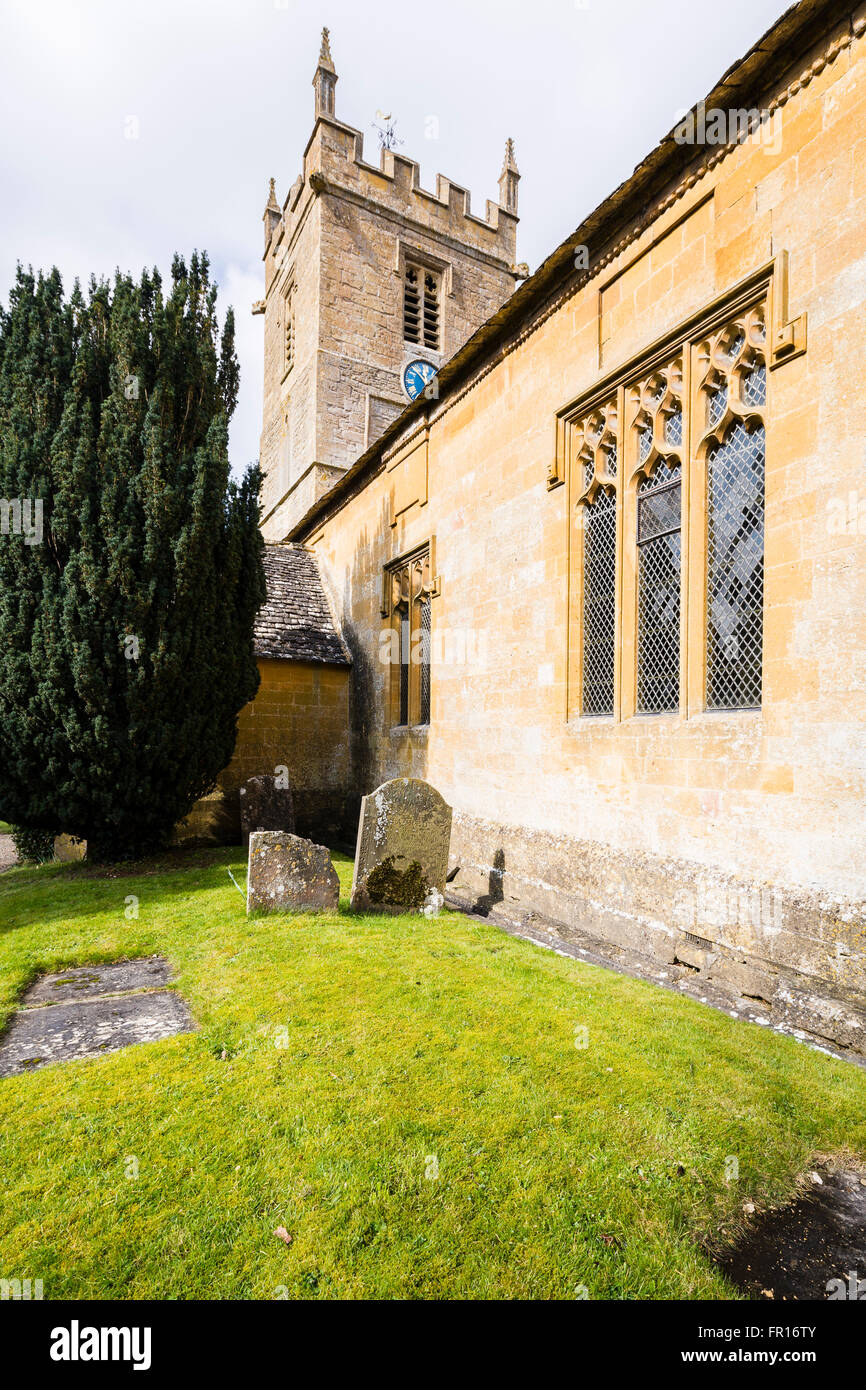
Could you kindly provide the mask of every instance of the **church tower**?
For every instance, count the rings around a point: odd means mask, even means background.
[[[424,386],[425,382],[510,295],[527,270],[515,264],[518,174],[512,140],[507,141],[498,204],[488,201],[484,219],[471,213],[469,192],[438,174],[435,194],[421,188],[418,163],[383,147],[378,168],[364,160],[362,133],[335,116],[336,73],[326,28],[313,81],[315,125],[303,155],[302,171],[280,205],[273,178],[264,212],[265,297],[253,309],[264,316],[265,348],[264,410],[261,443],[263,530],[267,541],[280,541]]]

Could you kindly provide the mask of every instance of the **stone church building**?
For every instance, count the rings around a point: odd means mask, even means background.
[[[270,597],[259,618],[260,695],[242,714],[237,752],[221,783],[228,802],[245,776],[286,765],[295,788],[301,832],[352,840],[360,796],[395,775],[429,779],[454,807],[451,889],[456,901],[541,926],[566,940],[582,933],[722,987],[840,1045],[866,1050],[864,799],[866,792],[866,223],[866,6],[806,0],[789,10],[531,276],[515,261],[519,173],[508,141],[497,203],[477,216],[464,189],[440,176],[434,193],[421,189],[417,163],[385,148],[377,166],[364,160],[362,134],[336,116],[336,72],[326,32],[314,80],[315,118],[298,177],[281,201],[273,183],[264,215],[265,392],[261,458]]]

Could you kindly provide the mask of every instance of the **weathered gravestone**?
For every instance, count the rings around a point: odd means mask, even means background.
[[[86,840],[66,834],[62,834],[54,838],[54,856],[56,860],[66,863],[78,862],[86,859],[87,845]]]
[[[294,833],[295,827],[293,800],[291,788],[278,777],[263,775],[250,778],[239,788],[242,841],[244,845],[248,844],[251,831],[280,831]]]
[[[339,904],[339,881],[327,848],[283,831],[253,831],[250,835],[247,886],[247,913],[254,911],[278,911],[301,912],[335,911]]]
[[[398,778],[383,784],[362,800],[354,870],[351,904],[356,909],[401,912],[422,908],[432,892],[444,893],[448,862],[452,814],[451,808],[431,785],[418,778]]]

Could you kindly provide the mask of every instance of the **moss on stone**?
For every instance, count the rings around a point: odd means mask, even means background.
[[[372,870],[367,880],[367,891],[371,902],[396,907],[421,907],[429,891],[429,886],[419,862],[414,859],[404,871],[394,867],[394,856],[388,856]]]

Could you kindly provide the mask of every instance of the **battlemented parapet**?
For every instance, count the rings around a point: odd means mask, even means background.
[[[265,318],[265,384],[261,451],[265,537],[281,538],[400,412],[416,391],[509,296],[526,269],[515,265],[518,173],[512,140],[507,141],[498,204],[488,200],[484,218],[472,212],[469,191],[439,174],[434,193],[421,187],[419,163],[384,147],[377,166],[364,160],[364,135],[335,116],[336,75],[326,29],[315,77],[315,125],[303,154],[302,170],[281,205],[272,181],[264,213],[265,296],[253,309]]]

